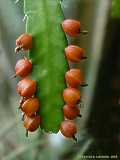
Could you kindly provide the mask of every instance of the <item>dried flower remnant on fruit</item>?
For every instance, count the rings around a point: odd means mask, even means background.
[[[19,101],[19,109],[21,109],[22,104],[28,99],[26,97],[22,97]]]
[[[23,33],[22,35],[18,37],[16,41],[16,44],[17,48],[16,46],[15,51],[16,53],[22,50],[28,50],[32,48],[32,36],[26,33]]]
[[[36,81],[32,80],[28,78],[26,78],[22,79],[22,80],[18,82],[17,87],[17,92],[21,95],[19,96],[27,97],[31,97],[35,94],[36,90]]]

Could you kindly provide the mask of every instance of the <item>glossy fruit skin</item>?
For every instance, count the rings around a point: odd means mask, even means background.
[[[81,69],[70,69],[70,70],[66,72],[65,77],[66,83],[71,87],[75,88],[79,86],[79,85],[83,83],[83,76],[80,70]]]
[[[23,103],[21,107],[21,109],[27,116],[31,116],[35,115],[39,108],[39,104],[40,106],[39,101],[37,98],[30,98],[25,101]]]
[[[17,87],[17,92],[21,95],[19,96],[26,97],[32,97],[36,91],[36,81],[32,80],[28,78],[26,78],[22,79],[22,80],[18,82]]]
[[[75,123],[69,120],[66,120],[62,122],[61,125],[60,130],[62,134],[66,137],[71,138],[73,138],[77,131],[77,127],[76,127]]]
[[[65,55],[66,57],[69,61],[77,63],[81,61],[79,60],[82,60],[83,57],[85,57],[84,49],[79,47],[75,45],[69,45],[69,46],[65,48]]]
[[[78,36],[76,35],[80,34],[80,28],[81,26],[80,21],[72,19],[67,19],[63,21],[62,26],[64,32],[70,36],[73,37]]]
[[[34,132],[36,129],[37,131],[37,129],[40,125],[41,120],[40,117],[41,116],[36,116],[28,117],[26,114],[24,117],[24,126],[26,129],[27,130],[31,132]]]
[[[74,105],[78,103],[79,100],[80,102],[80,91],[79,90],[75,88],[69,88],[71,87],[64,89],[63,94],[63,98],[66,104],[70,105]]]
[[[77,117],[80,113],[80,111],[78,107],[76,106],[72,107],[74,106],[67,105],[65,105],[64,104],[63,111],[65,118],[72,120],[76,118],[77,118]]]
[[[29,76],[27,75],[31,72],[32,68],[32,63],[26,58],[24,59],[18,60],[18,61],[15,66],[15,70],[16,76],[21,76],[23,78],[27,76]]]
[[[16,41],[16,45],[19,46],[23,46],[21,47],[25,50],[27,50],[32,48],[32,36],[26,33],[24,33],[18,37]]]

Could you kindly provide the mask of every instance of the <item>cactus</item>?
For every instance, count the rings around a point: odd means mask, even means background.
[[[60,4],[60,0],[34,0],[36,1],[30,0],[24,0],[24,12],[27,17],[26,24],[26,31],[27,33],[32,35],[33,39],[33,47],[29,52],[29,58],[31,59],[33,66],[32,71],[30,75],[32,79],[36,80],[37,84],[37,88],[36,97],[39,99],[40,103],[40,109],[39,113],[42,119],[41,126],[41,128],[45,130],[47,132],[51,132],[55,133],[59,131],[61,121],[63,120],[63,115],[62,108],[64,104],[64,102],[62,96],[63,89],[65,88],[64,76],[66,71],[68,70],[68,65],[64,55],[64,49],[66,46],[67,42],[64,34],[61,28],[61,24],[64,18],[63,15]]]

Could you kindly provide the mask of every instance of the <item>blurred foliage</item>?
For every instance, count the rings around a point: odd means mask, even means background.
[[[118,18],[116,17],[120,17],[120,0],[112,0],[112,16]]]

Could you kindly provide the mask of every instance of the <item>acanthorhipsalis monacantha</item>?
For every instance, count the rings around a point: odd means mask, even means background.
[[[16,45],[15,52],[18,53],[22,51],[28,51],[29,59],[27,58],[20,59],[17,63],[15,67],[15,76],[19,76],[23,79],[18,82],[17,91],[22,98],[20,101],[20,108],[23,114],[23,120],[24,126],[28,132],[32,132],[41,127],[45,132],[56,133],[60,130],[62,134],[66,137],[72,138],[76,139],[75,135],[77,131],[77,127],[73,120],[79,116],[80,118],[81,116],[80,110],[77,105],[81,100],[81,94],[78,88],[80,86],[86,86],[83,76],[79,68],[75,68],[69,69],[68,61],[75,63],[79,63],[81,60],[86,58],[85,54],[84,49],[72,44],[67,45],[67,40],[65,35],[76,38],[80,35],[80,33],[86,34],[86,31],[81,32],[81,26],[79,21],[70,18],[65,20],[64,19],[61,7],[60,0],[35,0],[33,4],[31,0],[24,0],[24,11],[27,16],[26,25],[26,33],[23,33],[16,41]]]

